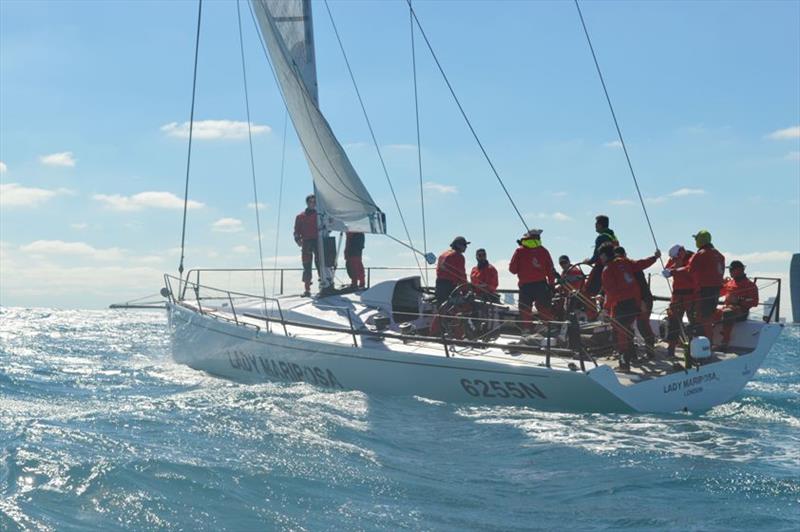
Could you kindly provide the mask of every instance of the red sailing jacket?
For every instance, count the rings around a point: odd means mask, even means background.
[[[632,299],[636,300],[638,305],[641,299],[641,290],[635,274],[642,271],[652,265],[654,261],[653,257],[634,261],[626,258],[618,257],[612,261],[608,262],[603,270],[601,279],[603,289],[606,295],[606,307],[612,309],[620,302],[628,299]]]
[[[759,300],[758,288],[756,284],[745,276],[738,279],[730,278],[726,280],[721,290],[721,296],[725,298],[725,305],[734,305],[745,309],[749,309],[756,306]]]
[[[470,276],[470,282],[481,292],[492,294],[496,292],[499,282],[498,277],[498,273],[495,267],[488,263],[483,269],[476,266],[472,268]]]
[[[454,250],[450,249],[443,252],[438,259],[436,271],[436,276],[437,280],[446,280],[455,283],[456,285],[465,284],[467,281],[464,255]]]
[[[678,269],[677,263],[674,258],[669,258],[665,268],[673,272],[672,278],[673,280],[673,290],[680,291],[690,290],[694,293],[697,289],[692,276],[687,269]],[[687,252],[688,256],[686,260],[690,260],[694,256],[694,252]]]
[[[691,258],[688,263],[687,268],[694,281],[695,287],[699,288],[714,287],[721,287],[723,283],[723,279],[725,268],[725,261],[724,256],[715,249],[711,244],[707,244],[698,250]]]
[[[316,210],[307,209],[296,216],[294,230],[294,236],[295,242],[300,243],[306,240],[313,240],[318,237],[317,214]]]
[[[583,288],[585,281],[585,276],[578,265],[570,267],[565,273],[564,271],[561,275],[562,280],[566,285],[566,289],[571,290],[578,291]]]
[[[520,246],[515,251],[509,265],[509,271],[519,276],[518,286],[522,286],[529,283],[547,280],[548,284],[553,284],[555,280],[554,268],[551,256],[548,250],[542,246],[531,248]]]

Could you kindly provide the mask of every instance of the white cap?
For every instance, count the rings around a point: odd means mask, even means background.
[[[681,249],[684,247],[679,244],[676,244],[670,248],[669,251],[669,256],[672,258],[677,258],[679,254]]]

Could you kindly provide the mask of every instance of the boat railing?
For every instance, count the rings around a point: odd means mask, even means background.
[[[596,368],[598,362],[583,348],[576,350],[556,347],[555,339],[564,327],[574,327],[578,324],[565,321],[535,321],[531,324],[541,328],[545,340],[543,347],[521,344],[505,344],[479,339],[450,338],[445,335],[431,336],[398,333],[390,330],[375,330],[355,326],[351,309],[345,306],[329,305],[316,305],[320,308],[335,310],[346,315],[348,322],[347,327],[290,320],[285,317],[279,298],[234,291],[212,287],[165,274],[166,295],[173,304],[182,306],[219,320],[252,327],[258,331],[262,328],[239,318],[244,317],[264,322],[268,331],[271,324],[280,325],[285,336],[291,336],[288,326],[351,335],[354,347],[359,347],[358,338],[364,337],[393,339],[408,343],[441,344],[446,357],[452,357],[452,347],[482,348],[494,348],[509,352],[545,355],[544,366],[551,367],[551,356],[574,356],[577,352],[581,371],[586,371],[586,362],[592,362]],[[480,322],[497,323],[496,319],[467,316],[446,316],[446,319]],[[255,313],[252,309],[254,300],[265,306],[264,314]],[[271,316],[265,311],[268,304],[274,304],[278,317]],[[236,301],[248,300],[250,311],[241,307],[237,310]],[[173,286],[177,282],[181,288],[178,298],[174,296]],[[438,315],[421,313],[416,316],[433,318]],[[231,317],[225,315],[229,310]]]

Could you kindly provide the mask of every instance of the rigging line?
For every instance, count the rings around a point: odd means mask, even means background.
[[[241,20],[240,5],[240,1],[236,0],[236,5],[242,68],[247,120],[248,126],[248,135],[251,171],[256,222],[257,226],[259,257],[260,265],[260,274],[262,286],[262,294],[266,313],[266,289],[262,243],[262,238],[259,209],[254,159],[254,154],[252,138],[250,109],[249,106],[249,97],[247,83],[245,55],[244,56],[243,34]]]
[[[273,291],[273,297],[275,294],[275,290],[277,270],[278,255],[280,232],[280,224],[282,204],[282,198],[284,178],[286,143],[288,124],[288,110],[285,112],[283,130],[283,137],[281,157],[279,192],[277,214],[276,233],[275,248],[273,264],[273,277],[272,281]]]
[[[188,194],[193,131],[197,74],[200,32],[201,24],[202,0],[198,0],[198,11],[193,76],[192,96],[190,116],[188,148],[186,170],[182,228],[181,243],[181,253],[178,270],[180,278],[184,270],[185,246],[186,226],[188,206]]]
[[[429,50],[451,94],[471,132],[497,180],[526,230],[526,232],[529,228],[516,204],[509,192],[471,123],[450,82],[444,71],[442,66],[411,4],[411,0],[406,0],[412,15]]]
[[[416,129],[419,179],[421,210],[421,216],[423,239],[423,248],[427,253],[426,217],[425,212],[423,176],[421,150],[421,142],[419,112],[418,90],[416,60],[414,31],[413,12],[409,10],[412,64],[414,91]],[[426,286],[429,282],[427,268],[425,269],[425,278]]]
[[[313,167],[311,172],[316,171],[318,176],[331,187],[331,190],[346,199],[367,204],[379,210],[378,206],[372,201],[362,197],[345,183],[333,164],[329,155],[320,142],[321,148],[326,161],[338,180],[340,185],[354,196],[349,196],[334,186],[323,173],[316,162],[312,158],[304,140],[298,134],[298,138],[308,163]],[[260,44],[285,106],[288,111],[286,99],[281,85],[271,59],[262,38],[258,40]],[[303,97],[303,102],[306,114],[310,114],[308,107],[310,98],[304,87],[301,93]],[[249,4],[251,17],[257,32],[260,31],[258,23],[256,20],[252,4]],[[296,63],[292,62],[293,71],[299,80],[300,74]],[[312,130],[319,141],[319,133],[315,124]],[[290,114],[295,130],[297,130],[294,117]]]
[[[585,36],[591,52],[592,56],[613,120],[627,163],[629,170],[634,182],[636,191],[655,247],[659,249],[658,243],[651,222],[632,164],[611,99],[593,46],[588,31],[578,0],[574,0]],[[663,258],[659,257],[660,264],[665,270],[665,264]],[[672,285],[667,277],[667,283],[672,293]]]
[[[371,123],[369,118],[360,92],[357,85],[355,78],[336,25],[333,18],[329,5],[328,0],[323,0],[346,65],[357,96],[366,122],[388,184],[396,207],[409,243],[413,247],[413,242],[391,180]],[[415,253],[414,258],[421,275],[425,276],[423,270]],[[419,146],[417,148],[419,152]]]

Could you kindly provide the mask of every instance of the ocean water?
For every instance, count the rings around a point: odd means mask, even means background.
[[[164,313],[143,311],[87,311],[0,309],[0,530],[494,530],[568,529],[799,530],[800,520],[800,328],[788,326],[756,378],[735,401],[702,414],[650,415],[591,415],[543,413],[523,408],[458,406],[421,399],[366,396],[360,392],[333,393],[302,383],[239,384],[209,376],[171,362]]]

